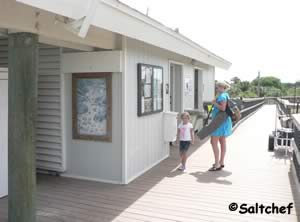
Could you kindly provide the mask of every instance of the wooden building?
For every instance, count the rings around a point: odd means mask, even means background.
[[[116,0],[60,0],[58,5],[57,1],[46,0],[0,0],[0,68],[8,68],[8,104],[9,190],[20,189],[21,184],[16,184],[21,174],[33,174],[25,180],[34,193],[34,167],[43,172],[54,172],[64,176],[113,183],[126,184],[169,156],[169,143],[164,138],[164,118],[170,111],[181,112],[186,109],[202,109],[203,101],[211,101],[214,96],[215,67],[227,69],[232,65],[227,61],[160,23]]]

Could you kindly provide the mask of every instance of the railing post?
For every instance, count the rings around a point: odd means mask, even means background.
[[[9,35],[9,95],[8,142],[9,194],[8,198],[9,206],[9,222],[35,222],[36,219],[35,206],[36,174],[35,173],[35,124],[37,96],[37,55],[38,39],[37,35],[28,33],[14,33]]]

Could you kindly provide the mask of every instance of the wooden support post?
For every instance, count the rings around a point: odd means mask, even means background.
[[[37,103],[37,65],[38,35],[29,33],[14,33],[9,35],[9,100],[8,137],[9,189],[8,193],[9,205],[9,222],[35,222],[36,215],[35,210],[36,173],[35,166],[35,123]]]

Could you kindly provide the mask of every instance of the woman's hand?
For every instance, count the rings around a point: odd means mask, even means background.
[[[222,101],[219,106],[218,109],[222,110],[220,111],[225,111],[226,109],[227,102],[223,101]]]
[[[217,108],[222,111],[225,111],[226,109],[226,104],[228,104],[224,101],[223,101],[219,103],[216,102],[216,99],[212,100],[213,105]]]
[[[212,101],[212,105],[213,103],[215,105],[216,103],[216,99],[213,99]]]

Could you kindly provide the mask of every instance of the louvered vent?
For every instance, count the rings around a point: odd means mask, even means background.
[[[0,67],[4,68],[8,68],[8,39],[6,38],[0,38]]]
[[[62,147],[61,106],[60,70],[61,48],[42,44],[41,44],[39,46],[38,82],[38,97],[37,126],[36,133],[37,131],[36,140],[36,158],[37,168],[47,170],[61,172],[65,170]],[[8,67],[8,38],[0,38],[0,67]]]
[[[61,48],[42,44],[40,44],[39,51],[38,85],[38,108],[36,145],[37,147],[36,152],[37,164],[37,168],[42,169],[57,171],[59,172],[64,171],[62,144],[62,138],[61,101],[60,70]]]

